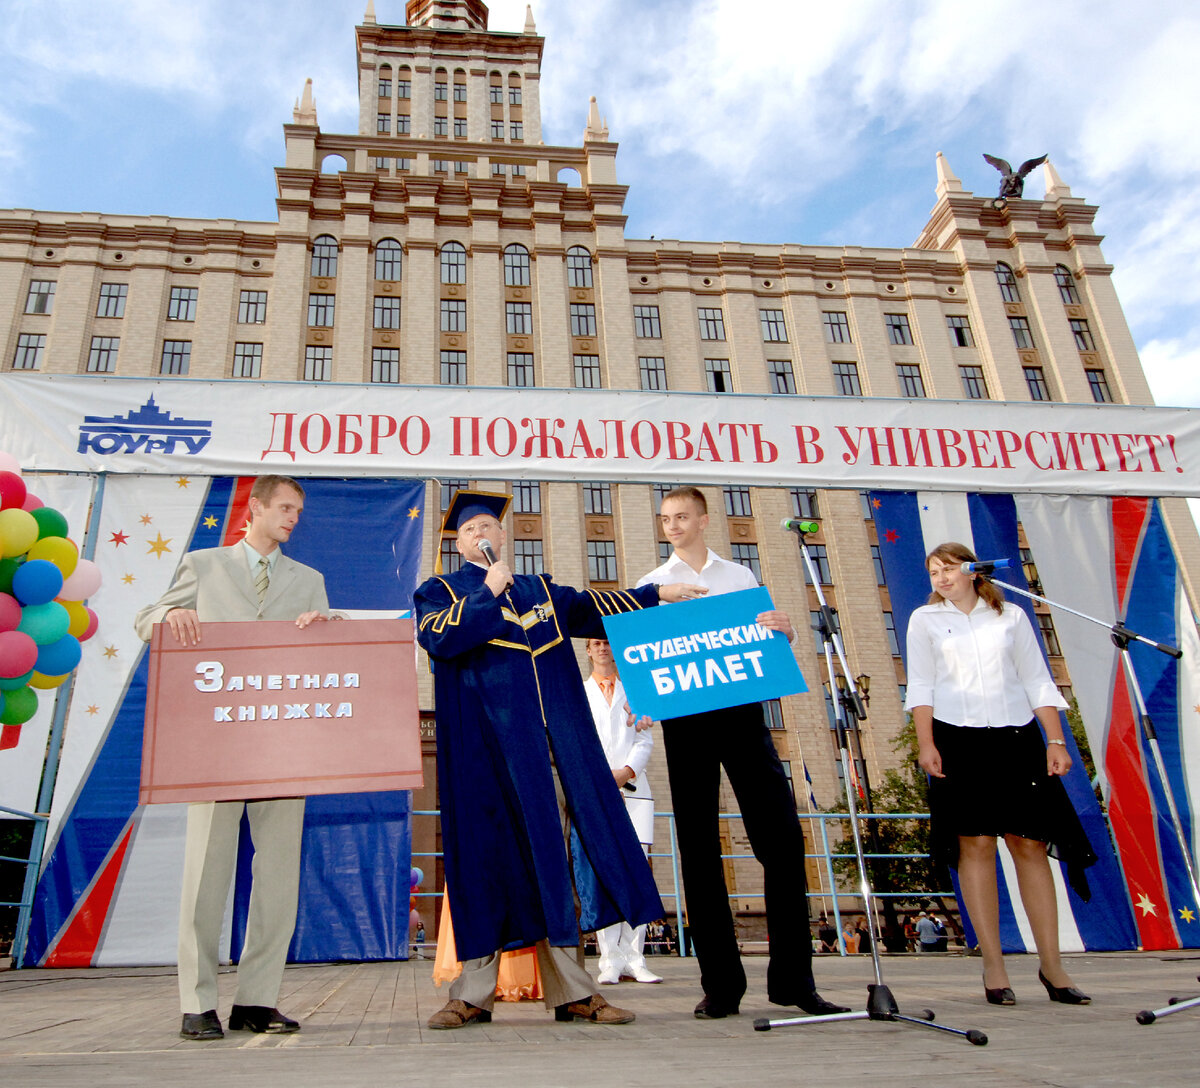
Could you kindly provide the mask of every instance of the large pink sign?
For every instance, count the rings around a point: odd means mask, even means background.
[[[290,621],[204,623],[199,646],[180,646],[165,624],[157,624],[152,635],[139,803],[228,800],[417,788],[423,785],[412,623],[411,619],[328,621],[300,629]]]

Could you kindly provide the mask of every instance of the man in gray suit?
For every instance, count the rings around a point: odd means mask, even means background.
[[[189,805],[179,932],[178,972],[184,1039],[207,1040],[224,1037],[216,1010],[219,945],[224,910],[236,860],[239,828],[243,809],[247,815],[254,846],[253,881],[245,939],[238,971],[238,989],[228,1023],[231,1030],[279,1033],[297,1032],[301,1026],[275,1008],[296,916],[304,797],[251,801],[193,803]],[[203,623],[242,620],[294,620],[299,628],[330,618],[324,580],[318,571],[283,556],[278,546],[288,540],[303,510],[304,491],[294,479],[270,474],[256,480],[249,499],[251,521],[241,544],[192,552],[183,558],[172,586],[158,602],[141,610],[134,621],[138,635],[148,642],[154,624],[165,621],[177,641],[186,646],[201,644]]]

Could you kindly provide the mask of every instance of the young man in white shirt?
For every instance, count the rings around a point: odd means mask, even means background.
[[[693,1013],[699,1019],[717,1019],[737,1014],[746,986],[724,875],[718,827],[720,770],[723,766],[736,795],[752,850],[764,869],[765,904],[769,936],[768,999],[776,1004],[798,1006],[807,1013],[821,1015],[849,1010],[821,999],[815,989],[806,894],[804,842],[790,786],[768,730],[761,704],[755,703],[663,721],[662,725],[691,936],[701,968],[703,996]],[[681,486],[664,497],[659,515],[663,530],[674,550],[671,558],[640,580],[639,585],[682,581],[702,586],[711,595],[757,587],[757,580],[745,566],[720,558],[703,541],[708,522],[706,499],[697,488]],[[757,615],[757,622],[792,639],[795,633],[786,612],[771,610]]]

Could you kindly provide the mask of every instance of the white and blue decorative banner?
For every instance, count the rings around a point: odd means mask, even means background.
[[[660,720],[776,698],[808,690],[787,638],[754,622],[759,613],[775,609],[767,589],[760,587],[743,591],[606,617],[604,623],[626,694],[635,714]]]

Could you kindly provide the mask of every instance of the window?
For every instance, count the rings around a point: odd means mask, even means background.
[[[791,360],[768,360],[767,365],[770,388],[772,393],[779,394],[792,394],[796,393],[793,370]]]
[[[402,248],[399,242],[391,238],[385,238],[378,243],[375,250],[375,279],[385,281],[400,281],[402,272]]]
[[[968,317],[965,315],[947,315],[946,319],[952,345],[956,347],[965,347],[970,348],[975,347]]]
[[[783,310],[775,309],[760,309],[760,323],[764,342],[787,342],[787,336]]]
[[[1062,656],[1062,652],[1055,628],[1052,616],[1048,613],[1036,613],[1037,623],[1045,644],[1046,654],[1053,656]]]
[[[768,729],[777,731],[784,729],[784,722],[781,702],[778,698],[763,702],[764,718]]]
[[[373,302],[373,327],[379,329],[400,329],[401,299],[389,296],[375,296]]]
[[[729,361],[725,359],[704,359],[707,390],[712,393],[723,393],[732,392],[732,385]]]
[[[669,483],[656,483],[651,485],[654,499],[654,503],[656,510],[660,510],[662,503],[669,492],[675,489],[678,485]]]
[[[510,138],[514,141],[523,141],[523,122],[519,121],[514,121],[510,123]]]
[[[441,568],[444,574],[452,574],[461,569],[463,561],[461,555],[457,550],[454,538],[446,537],[440,541],[439,550],[441,561]]]
[[[303,375],[303,380],[316,382],[332,380],[332,347],[326,346],[306,345]]]
[[[167,320],[178,321],[194,321],[199,288],[189,287],[172,287],[170,291]]]
[[[516,353],[510,352],[507,356],[507,384],[511,387],[531,387],[535,385],[534,360],[532,353]]]
[[[601,377],[599,359],[597,355],[578,355],[573,355],[574,373],[574,384],[576,388],[599,388],[601,384]]]
[[[375,157],[375,167],[377,170],[384,171],[388,170],[390,160],[386,157]]]
[[[820,628],[822,617],[821,612],[813,610],[809,612],[810,618],[810,628],[813,634],[815,651],[818,657],[824,656],[824,643]],[[833,713],[830,698],[830,693],[826,690],[826,708],[831,728],[834,724]]]
[[[672,557],[673,549],[669,542],[665,541],[657,541],[657,547],[658,559],[660,564],[664,563]]]
[[[513,484],[513,499],[512,508],[515,513],[541,513],[540,494],[540,484],[536,482],[519,481]]]
[[[535,575],[543,572],[543,541],[539,539],[517,539],[512,542],[512,566],[514,573]]]
[[[505,166],[500,163],[491,163],[491,172],[493,176],[498,176],[502,177],[505,176],[506,170]]]
[[[889,343],[895,345],[913,345],[913,340],[908,316],[904,314],[884,314]]]
[[[503,92],[504,88],[499,84],[494,84],[489,87],[489,100],[491,104],[503,104]]]
[[[1010,316],[1008,320],[1014,337],[1014,341],[1018,349],[1024,350],[1033,349],[1034,345],[1031,329],[1027,318],[1022,316]]]
[[[1003,301],[1011,303],[1017,303],[1021,301],[1016,278],[1010,266],[1003,262],[997,262],[995,269],[995,274]]]
[[[594,337],[596,333],[595,305],[588,303],[570,303],[570,329],[572,337]]]
[[[440,380],[443,385],[467,385],[467,366],[466,353],[462,351],[440,351]]]
[[[506,327],[509,335],[532,335],[532,304],[527,302],[506,302]]]
[[[338,246],[336,241],[332,236],[322,235],[315,239],[313,244],[310,276],[321,278],[337,276]]]
[[[1027,366],[1022,368],[1032,401],[1049,401],[1051,397],[1042,366]]]
[[[396,84],[396,97],[399,99],[411,99],[411,80],[407,79],[397,79]]]
[[[86,368],[88,373],[114,373],[116,368],[120,338],[94,336],[91,342]]]
[[[890,654],[895,657],[900,655],[900,648],[893,613],[890,611],[884,611],[883,616]]]
[[[453,100],[456,102],[461,102],[465,103],[467,100],[467,87],[465,83],[458,83],[456,82],[453,87]]]
[[[391,94],[392,82],[390,78],[386,78],[381,75],[378,80],[378,97],[385,98],[390,98]]]
[[[371,383],[399,383],[399,348],[373,347],[372,352]]]
[[[823,312],[823,320],[826,341],[833,343],[850,343],[851,339],[847,316],[846,312]]]
[[[454,118],[454,134],[455,138],[464,139],[468,136],[467,118]]]
[[[56,290],[56,281],[33,280],[30,285],[25,308],[25,314],[51,314]]]
[[[528,250],[521,244],[511,244],[504,249],[504,281],[506,286],[529,286],[531,281],[530,276],[530,256]]]
[[[164,340],[160,364],[160,375],[187,375],[189,367],[192,343],[188,341]]]
[[[431,172],[436,174],[438,173],[445,174],[449,173],[449,160],[433,159],[430,163]]]
[[[411,135],[411,116],[406,114],[397,115],[396,122],[396,133],[399,135]]]
[[[568,283],[569,287],[584,288],[589,288],[593,287],[592,264],[592,258],[590,252],[585,248],[576,246],[569,249],[567,259]]]
[[[440,509],[443,514],[447,511],[455,495],[461,490],[470,488],[471,480],[462,478],[447,478],[438,481],[439,485]]]
[[[390,127],[390,116],[386,113],[378,113],[376,121],[377,125],[376,130],[377,134],[389,134],[391,130]]]
[[[234,347],[232,377],[258,379],[261,374],[261,366],[263,351],[263,343],[237,342]]]
[[[443,299],[440,303],[440,327],[442,332],[466,332],[466,301],[459,299]]]
[[[809,551],[821,585],[832,585],[831,573],[825,545],[809,544]]]
[[[267,291],[241,290],[240,295],[237,323],[247,323],[260,324],[265,323],[266,318],[267,296]]]
[[[308,326],[313,327],[330,327],[334,325],[335,296],[331,294],[318,294],[314,293],[309,295],[308,310]]]
[[[870,545],[873,566],[878,587],[886,585],[886,578],[882,561],[881,552],[879,545]]]
[[[440,257],[441,280],[442,284],[466,284],[466,250],[459,242],[448,242],[442,247]]]
[[[1081,319],[1071,319],[1069,323],[1077,348],[1081,351],[1092,352],[1096,350],[1094,340],[1090,331],[1088,321]]]
[[[617,577],[615,541],[607,541],[587,540],[588,575],[589,581],[615,582]]]
[[[797,518],[814,520],[820,518],[817,491],[809,489],[793,488],[790,492],[793,513]]]
[[[434,136],[447,136],[449,123],[448,118],[444,117],[435,117],[434,120],[433,132]]]
[[[708,308],[700,307],[698,311],[700,334],[702,340],[724,341],[726,337],[723,319],[723,311],[719,308]]]
[[[509,86],[509,103],[512,105],[521,105],[522,99],[522,92],[520,86]]]
[[[913,364],[897,364],[897,374],[900,392],[901,396],[909,398],[924,398],[926,394],[919,365]]]
[[[1020,548],[1019,551],[1023,572],[1032,592],[1042,594],[1042,589],[1036,565],[1033,558],[1032,551],[1028,548]]]
[[[862,394],[857,365],[855,362],[834,362],[833,368],[834,383],[838,394],[848,396],[861,396]]]
[[[661,338],[660,314],[658,305],[647,305],[645,306],[634,306],[635,334],[638,338]]]
[[[1101,369],[1087,369],[1085,372],[1095,403],[1111,403],[1113,399],[1110,388],[1107,382],[1105,372]]]
[[[609,484],[605,483],[583,485],[584,505],[585,513],[591,515],[612,515],[611,489]]]
[[[497,140],[502,140],[504,135],[504,126],[502,120],[492,120],[490,123],[490,134],[492,139]]]
[[[638,357],[640,388],[647,391],[665,391],[667,387],[664,357]]]
[[[123,318],[128,289],[128,285],[123,283],[102,283],[100,289],[96,317]]]
[[[727,516],[738,517],[752,517],[751,493],[748,486],[727,486],[723,488],[725,512]]]
[[[448,101],[448,85],[446,81],[443,80],[439,81],[435,81],[434,90],[434,101]]]
[[[959,367],[961,381],[965,396],[969,399],[989,399],[983,368],[975,365],[965,365]]]
[[[411,169],[412,160],[407,158],[395,158],[395,166],[398,171],[407,171]]]
[[[762,578],[759,554],[757,544],[736,544],[731,544],[731,559],[735,562],[747,567],[752,573],[757,581],[761,584]]]
[[[1074,281],[1074,277],[1068,268],[1060,264],[1055,267],[1054,276],[1064,305],[1079,305],[1080,299]]]

